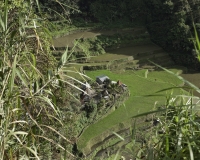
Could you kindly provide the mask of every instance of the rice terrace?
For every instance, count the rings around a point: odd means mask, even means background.
[[[200,105],[200,17],[200,0],[191,1],[185,0],[106,0],[75,0],[71,1],[59,0],[5,0],[0,3],[0,53],[0,160],[128,160],[198,160],[200,156],[200,115],[199,111]]]
[[[142,42],[132,42],[126,46],[118,47],[115,49],[110,49],[104,54],[89,58],[86,63],[69,64],[68,67],[76,68],[77,71],[81,69],[86,75],[94,80],[100,75],[105,75],[116,81],[120,80],[122,82],[127,85],[127,87],[130,92],[130,96],[122,103],[115,108],[112,108],[108,115],[103,117],[101,119],[85,128],[83,132],[77,140],[77,149],[82,151],[84,155],[89,155],[107,158],[111,155],[115,155],[118,149],[122,147],[125,150],[129,150],[131,140],[130,137],[130,130],[133,119],[130,118],[146,112],[152,111],[157,107],[165,105],[166,97],[165,98],[166,93],[172,96],[183,94],[189,95],[187,92],[179,88],[184,86],[185,83],[172,74],[168,73],[149,61],[149,60],[168,69],[178,75],[187,75],[187,68],[175,64],[164,50],[149,41],[148,36],[144,28],[138,29],[131,28],[124,31],[122,29],[120,34],[124,34],[132,32],[133,35],[144,37]],[[74,36],[74,34],[66,36],[66,38],[72,36],[75,40],[79,36],[86,39],[88,32],[91,39],[95,37],[91,37],[93,30],[80,32]],[[153,122],[145,122],[146,118],[141,118],[138,123],[143,127],[148,126]],[[110,37],[109,31],[102,31],[95,30],[92,36],[108,34]],[[115,133],[128,137],[127,140],[122,141]],[[59,46],[59,37],[54,43]],[[123,151],[122,154],[125,158],[128,154]],[[62,43],[63,41],[64,37],[62,37]],[[151,115],[154,120],[153,116]]]

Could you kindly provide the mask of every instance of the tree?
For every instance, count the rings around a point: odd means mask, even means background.
[[[181,63],[189,67],[193,64],[193,68],[200,69],[200,65],[196,58],[192,53],[193,45],[189,38],[191,38],[193,34],[193,20],[196,24],[199,23],[199,18],[200,14],[199,13],[200,1],[196,0],[191,1],[185,0],[144,0],[146,7],[150,10],[146,20],[146,25],[149,32],[151,36],[152,41],[169,51],[170,51],[171,55],[177,63]]]
[[[128,0],[122,0],[124,1],[118,0],[79,0],[78,5],[81,12],[81,16],[85,17],[94,21],[97,21],[101,23],[105,23],[106,24],[115,22],[120,20],[121,21],[133,22],[135,19],[140,18],[144,15],[144,10],[145,10],[143,6],[144,6],[143,1],[139,0],[130,1]]]
[[[41,10],[45,13],[43,14],[49,15],[47,16],[49,20],[54,21],[64,20],[70,22],[70,15],[72,15],[78,12],[79,12],[79,8],[78,4],[79,0],[39,0]]]

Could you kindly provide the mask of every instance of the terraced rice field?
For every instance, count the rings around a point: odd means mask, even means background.
[[[105,75],[109,76],[112,80],[119,80],[128,85],[131,94],[129,98],[124,105],[117,109],[112,113],[102,120],[88,127],[83,134],[79,137],[78,144],[79,149],[83,151],[86,155],[92,152],[96,147],[100,147],[97,144],[113,134],[113,131],[117,132],[131,126],[130,119],[134,116],[151,110],[157,105],[164,105],[165,99],[166,91],[161,92],[157,93],[159,91],[168,88],[176,86],[182,86],[184,83],[174,76],[167,73],[149,62],[146,57],[159,64],[168,67],[172,71],[178,74],[182,73],[183,68],[175,66],[171,60],[169,61],[169,56],[160,49],[160,52],[158,52],[158,48],[152,45],[149,45],[148,51],[145,52],[143,47],[143,49],[140,56],[137,52],[134,52],[134,48],[128,48],[128,51],[130,50],[132,54],[128,52],[123,57],[117,53],[118,57],[123,58],[127,57],[127,61],[120,61],[116,59],[115,53],[112,58],[110,53],[104,57],[99,59],[99,62],[103,62],[104,58],[107,60],[106,56],[110,57],[114,64],[110,66],[111,70],[86,71],[86,74],[90,77],[94,78],[99,75]],[[172,91],[176,94],[182,94],[183,90],[178,89]],[[94,60],[97,62],[98,57],[90,60]],[[169,93],[173,90],[168,90],[167,92]],[[131,54],[134,57],[129,58]],[[157,55],[160,58],[156,59]],[[124,124],[120,127],[119,126],[120,124]],[[148,95],[155,95],[153,96],[146,96]],[[107,143],[109,142],[107,138]],[[152,47],[152,50],[149,49]],[[165,61],[166,58],[167,64]],[[117,61],[117,63],[114,62]]]
[[[125,103],[103,119],[85,129],[82,135],[78,138],[77,145],[79,150],[85,155],[93,154],[93,157],[99,157],[106,159],[117,151],[111,151],[112,146],[117,146],[119,143],[119,139],[113,138],[114,132],[120,133],[121,130],[126,130],[131,127],[133,123],[131,117],[150,111],[156,107],[154,106],[160,106],[165,104],[165,100],[166,94],[174,93],[171,95],[182,94],[187,94],[186,92],[180,89],[166,90],[169,88],[177,86],[182,86],[185,84],[174,76],[162,70],[158,67],[150,62],[151,61],[168,69],[179,75],[185,75],[187,78],[186,68],[175,65],[166,52],[159,47],[152,43],[147,44],[116,49],[98,57],[92,57],[87,64],[71,64],[66,66],[66,69],[72,68],[76,71],[83,71],[82,66],[97,66],[106,65],[107,69],[91,71],[86,70],[85,74],[94,79],[95,77],[103,74],[108,76],[113,80],[119,80],[126,84],[130,91],[130,97]],[[126,148],[130,148],[130,139],[119,145]],[[97,35],[97,32],[92,33],[88,33],[88,38]],[[58,47],[63,46],[57,39],[55,44],[59,43]],[[86,39],[87,37],[87,33],[83,32]],[[127,133],[129,135],[123,135],[126,137],[131,136]],[[64,41],[64,37],[62,37],[61,41]],[[197,86],[200,81],[196,81]],[[73,38],[79,38],[74,35]],[[65,73],[69,75],[69,72]],[[77,34],[80,36],[81,33]]]

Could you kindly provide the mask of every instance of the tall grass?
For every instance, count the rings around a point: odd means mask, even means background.
[[[197,58],[199,61],[200,63],[200,42],[197,30],[194,23],[193,24],[195,36],[193,39],[193,41],[194,45]]]
[[[148,136],[144,137],[147,141],[143,147],[138,151],[139,157],[136,158],[140,159],[142,157],[145,159],[158,159],[162,160],[164,159],[173,160],[192,159],[190,160],[196,159],[200,156],[199,149],[199,134],[200,130],[199,125],[199,116],[198,114],[199,110],[196,104],[192,101],[200,100],[198,97],[179,95],[175,97],[168,96],[165,106],[161,107],[157,110],[154,111],[154,116],[157,120],[157,124],[154,125],[153,128],[147,130],[146,132],[150,132]],[[152,114],[152,112],[141,115],[136,116],[138,117],[145,116]]]
[[[137,117],[146,116],[154,113],[154,117],[156,117],[158,123],[154,126],[152,130],[149,130],[151,136],[149,136],[147,142],[138,152],[139,157],[136,157],[136,159],[145,159],[150,160],[154,159],[159,160],[181,160],[185,159],[189,160],[194,160],[199,159],[200,155],[200,124],[199,122],[200,118],[199,116],[200,98],[192,95],[193,91],[200,92],[200,89],[196,86],[183,78],[164,68],[158,65],[157,66],[178,78],[188,85],[191,91],[192,89],[191,96],[185,95],[178,95],[174,97],[169,94],[167,97],[165,106],[159,106],[159,109],[151,112],[136,116]],[[196,29],[194,24],[194,29],[195,37],[193,40],[197,58],[200,62],[200,46],[199,37]]]
[[[61,58],[61,61],[56,69],[56,62],[50,51],[51,39],[47,26],[47,22],[37,15],[35,13],[35,8],[38,4],[37,0],[33,1],[13,0],[7,0],[0,2],[0,33],[1,37],[0,42],[0,159],[3,160],[26,159],[52,159],[54,152],[51,152],[59,148],[65,152],[65,160],[68,154],[70,158],[75,156],[65,148],[67,147],[61,145],[61,141],[71,145],[71,141],[66,138],[57,128],[63,126],[62,115],[56,101],[55,90],[62,88],[62,83],[65,82],[70,85],[79,89],[69,81],[63,80],[60,76],[66,63],[71,55],[66,51]],[[74,80],[72,76],[70,78]]]

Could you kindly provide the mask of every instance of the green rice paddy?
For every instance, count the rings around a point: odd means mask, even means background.
[[[106,70],[99,70],[95,71],[87,71],[86,74],[94,80],[96,76],[103,75],[107,75],[110,79],[115,81],[119,80],[128,86],[128,88],[130,91],[130,96],[127,101],[123,105],[107,116],[96,123],[89,126],[78,139],[78,149],[84,152],[84,147],[89,145],[90,147],[95,144],[90,144],[90,141],[95,138],[95,140],[99,136],[104,132],[112,132],[113,127],[118,124],[122,122],[129,123],[130,118],[138,114],[150,111],[154,108],[156,103],[157,106],[165,104],[166,95],[172,94],[174,95],[181,94],[185,91],[178,89],[174,89],[164,90],[172,87],[179,86],[183,85],[181,81],[174,76],[164,71],[160,71],[148,72],[148,75],[146,70],[132,71],[127,71],[123,73],[114,73],[110,71]],[[175,73],[179,73],[182,71],[175,69],[170,69]]]

